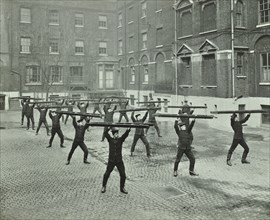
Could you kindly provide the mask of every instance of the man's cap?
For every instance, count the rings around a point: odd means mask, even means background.
[[[136,114],[135,116],[136,118],[142,114]]]
[[[115,128],[114,127],[111,131],[113,135],[114,135],[114,134],[119,132],[119,129]]]
[[[77,122],[82,122],[83,120],[84,119],[81,119],[77,120]]]

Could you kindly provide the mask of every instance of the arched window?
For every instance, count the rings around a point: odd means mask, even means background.
[[[143,84],[148,84],[149,75],[148,74],[148,60],[147,56],[143,56],[141,60],[142,70],[143,80]]]
[[[135,65],[134,67],[135,63],[135,62],[133,58],[132,57],[129,61],[129,67],[130,79],[130,83],[133,84],[135,83]]]
[[[192,35],[193,31],[192,30],[192,15],[191,10],[187,10],[189,11],[185,11],[181,13],[180,18],[180,32],[181,36],[185,36]]]
[[[217,21],[216,14],[216,4],[214,2],[210,2],[202,5],[202,16],[201,31],[204,32],[214,30],[216,29],[216,19]]]
[[[236,4],[236,27],[243,27],[244,25],[244,6],[242,1],[238,0]]]

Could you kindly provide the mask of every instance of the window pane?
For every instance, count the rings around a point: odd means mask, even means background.
[[[84,22],[84,15],[79,13],[78,13],[76,14],[75,15],[75,26],[83,26]]]
[[[263,54],[261,55],[262,57],[262,66],[267,66],[267,54]]]
[[[50,10],[49,13],[49,23],[52,24],[59,24],[59,15],[57,10]]]
[[[31,10],[28,8],[21,8],[20,11],[21,18],[20,19],[21,22],[31,23]]]

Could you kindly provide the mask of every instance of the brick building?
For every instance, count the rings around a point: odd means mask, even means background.
[[[23,93],[39,94],[44,95],[44,93],[57,94],[68,94],[66,93],[85,95],[97,89],[104,90],[112,90],[119,89],[121,85],[119,84],[117,66],[117,61],[114,57],[116,49],[116,41],[114,4],[98,2],[72,1],[68,1],[64,4],[60,1],[50,1],[5,0],[1,1],[2,7],[1,27],[3,31],[4,38],[0,44],[7,47],[1,49],[1,61],[4,54],[5,56],[5,70],[1,75],[1,91],[10,91],[18,89],[20,86]],[[16,71],[17,75],[10,74],[12,70]]]

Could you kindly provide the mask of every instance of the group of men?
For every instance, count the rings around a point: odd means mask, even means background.
[[[103,177],[102,189],[102,193],[106,193],[106,185],[109,177],[115,166],[117,167],[120,175],[120,192],[127,194],[125,187],[125,178],[126,180],[125,167],[122,158],[122,146],[125,140],[128,136],[131,129],[129,127],[122,136],[119,136],[119,130],[115,127],[104,127],[102,138],[102,142],[106,138],[109,143],[109,156],[106,171]],[[175,131],[178,137],[178,148],[175,162],[174,163],[174,176],[177,176],[178,167],[184,153],[190,161],[189,174],[192,176],[199,176],[194,170],[195,158],[191,147],[193,140],[192,130],[196,120],[189,121],[189,117],[183,117],[179,116],[175,121],[174,126]],[[87,130],[90,125],[90,117],[82,116],[76,121],[76,116],[72,116],[73,124],[75,131],[75,135],[70,152],[69,152],[66,165],[69,165],[73,154],[76,148],[80,146],[84,153],[83,161],[86,165],[90,163],[87,161],[88,153],[88,149],[84,142],[85,131]],[[231,158],[233,152],[239,143],[244,148],[244,152],[242,156],[242,163],[246,164],[250,163],[246,159],[249,149],[243,137],[242,124],[249,120],[250,114],[246,116],[243,120],[239,120],[236,114],[231,115],[231,125],[234,131],[234,136],[233,141],[227,156],[227,164],[232,167]],[[154,101],[147,106],[150,108],[141,119],[141,114],[135,114],[134,110],[131,115],[131,119],[134,124],[143,124],[149,115],[148,122],[153,124],[159,137],[161,137],[159,128],[155,116],[156,110]],[[52,142],[56,133],[60,136],[60,147],[64,147],[64,137],[60,125],[60,120],[62,117],[62,113],[58,110],[56,111],[49,111],[49,116],[52,121],[51,137],[49,141],[49,147],[52,147]],[[136,144],[140,138],[145,145],[147,157],[151,156],[149,143],[147,139],[147,133],[148,129],[144,130],[145,128],[137,127],[135,131],[133,141],[131,147],[131,152],[130,156],[133,156]],[[27,100],[22,100],[22,119],[21,123],[23,123],[24,114],[27,118],[27,129],[29,129],[31,119],[32,123],[32,129],[34,129],[34,125],[33,110],[36,103],[30,103],[28,98]],[[38,104],[37,108],[40,113],[40,117],[38,127],[36,133],[37,135],[42,123],[45,125],[48,136],[49,132],[48,124],[46,120],[46,115],[48,110],[44,105],[40,106]],[[113,122],[113,117],[117,108],[116,104],[112,109],[110,103],[104,105],[104,122],[111,123]],[[178,114],[193,114],[194,110],[191,110],[192,106],[189,106],[186,100],[184,107],[179,110]],[[87,112],[88,103],[84,103],[78,102],[77,106],[82,114]],[[67,111],[73,112],[74,101],[66,101],[65,104],[70,106]],[[120,112],[119,122],[124,116],[128,123],[129,120],[125,112]],[[120,105],[120,109],[126,109],[128,105],[128,101],[124,104]],[[99,106],[95,105],[93,113],[97,111],[101,114]],[[64,123],[66,124],[68,116],[68,114]],[[63,101],[58,103],[60,105],[64,103]],[[112,136],[110,136],[109,131],[111,131]]]

